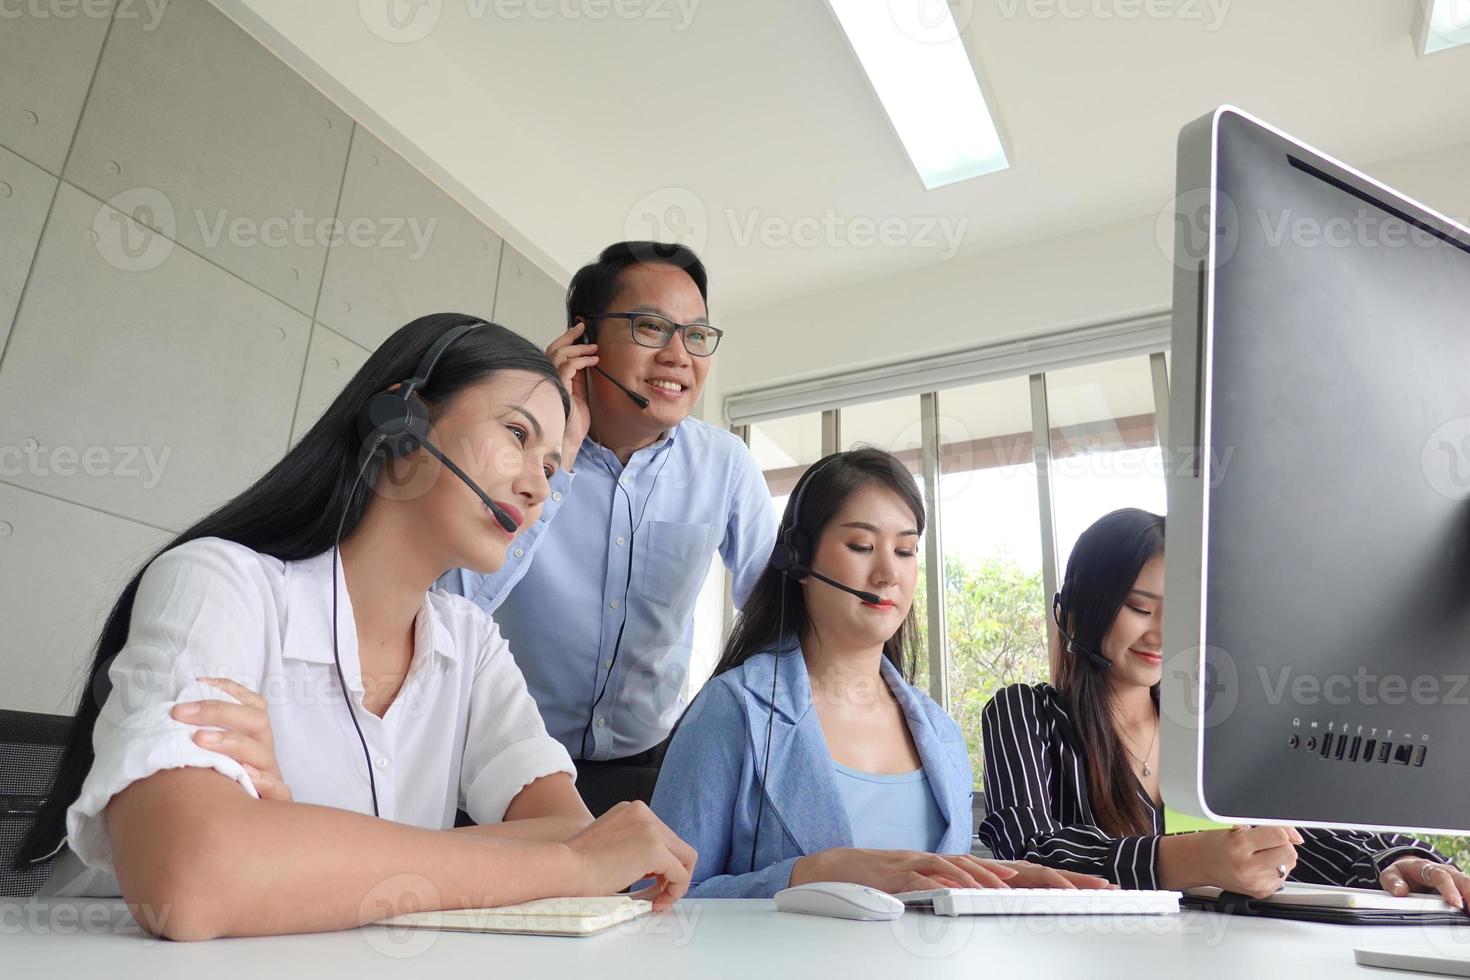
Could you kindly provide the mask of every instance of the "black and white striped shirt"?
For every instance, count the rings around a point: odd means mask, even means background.
[[[1140,786],[1136,788],[1152,824],[1148,835],[1114,837],[1097,827],[1092,813],[1085,764],[1066,705],[1056,689],[1045,683],[1032,686],[1017,683],[998,692],[982,712],[986,817],[977,832],[998,859],[1022,859],[1062,869],[1101,876],[1125,888],[1158,889],[1158,845],[1165,831],[1163,812]],[[1300,828],[1304,843],[1297,846],[1298,862],[1290,878],[1306,883],[1378,888],[1380,870],[1401,857],[1415,856],[1444,861],[1428,844],[1406,835]]]

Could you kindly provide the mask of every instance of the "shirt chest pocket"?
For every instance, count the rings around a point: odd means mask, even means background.
[[[648,601],[667,606],[681,605],[695,594],[704,581],[709,562],[711,525],[704,523],[695,524],[651,521],[648,527],[648,547],[643,561],[642,594]]]

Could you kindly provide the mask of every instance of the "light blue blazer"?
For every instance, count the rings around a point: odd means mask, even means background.
[[[799,648],[778,655],[755,654],[742,665],[708,681],[679,724],[664,758],[651,808],[674,832],[699,851],[689,897],[768,897],[788,885],[792,867],[799,858],[833,848],[854,846],[853,834],[838,786],[831,756],[813,704],[809,677]],[[946,827],[937,849],[939,853],[970,853],[972,832],[972,769],[960,727],[935,702],[911,685],[885,657],[881,662],[882,676],[900,704]],[[771,729],[770,770],[765,786],[767,800],[751,872],[751,856],[760,792],[760,772],[764,759],[773,670],[777,671],[774,722]]]

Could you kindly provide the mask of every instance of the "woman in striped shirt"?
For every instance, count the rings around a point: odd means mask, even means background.
[[[1080,537],[1069,560],[1064,583],[1053,604],[1060,642],[1051,659],[1057,684],[1013,685],[996,694],[983,712],[985,818],[978,833],[999,859],[1020,859],[1102,876],[1128,889],[1177,889],[1209,885],[1257,897],[1271,895],[1287,876],[1304,883],[1381,887],[1393,894],[1437,890],[1457,909],[1470,897],[1470,878],[1450,865],[1427,844],[1404,835],[1269,826],[1166,836],[1158,779],[1158,686],[1162,671],[1164,518],[1141,510],[1125,508],[1102,517]]]

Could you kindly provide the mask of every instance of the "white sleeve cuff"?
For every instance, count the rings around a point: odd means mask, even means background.
[[[476,823],[485,824],[502,822],[509,805],[525,786],[544,776],[563,771],[576,779],[576,770],[568,753],[561,743],[546,735],[538,735],[512,743],[502,750],[476,774],[466,794],[465,809]]]

